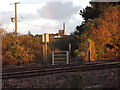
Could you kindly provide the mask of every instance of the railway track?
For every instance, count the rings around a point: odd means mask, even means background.
[[[96,70],[112,68],[119,68],[120,66],[120,62],[118,61],[113,62],[113,61],[111,62],[106,62],[102,63],[104,62],[100,63],[101,62],[97,63],[98,62],[94,63],[96,62],[91,63],[81,64],[75,64],[61,65],[57,65],[51,66],[53,65],[47,66],[37,66],[25,68],[10,69],[4,68],[3,67],[2,78],[3,79],[16,78],[27,77],[43,75],[53,74],[57,73],[70,72],[75,72],[80,71],[84,72],[85,71]]]
[[[39,68],[39,69],[46,69],[46,68],[57,68],[57,67],[65,67],[66,66],[66,64],[62,64],[62,65],[45,65],[45,66],[42,65],[42,66],[41,65],[33,65],[33,66],[24,66],[25,67],[9,68],[9,67],[5,67],[6,66],[2,67],[2,71],[4,72],[5,71],[5,72],[14,72],[18,70],[18,71],[24,71],[24,70],[28,70],[28,69],[36,69]],[[108,60],[101,60],[101,61],[84,62],[84,63],[78,63],[76,64],[74,63],[74,64],[69,64],[67,66],[71,65],[70,66],[75,66],[75,65],[89,65],[89,64],[111,63],[111,62],[119,62],[120,60],[116,60],[116,61],[115,60],[109,61]],[[16,69],[18,69],[16,70]]]

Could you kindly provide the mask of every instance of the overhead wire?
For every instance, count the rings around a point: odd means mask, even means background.
[[[37,25],[24,22],[20,21],[17,21],[24,24],[25,24],[36,27],[44,28],[51,29],[58,29],[60,28],[49,27],[41,26]]]

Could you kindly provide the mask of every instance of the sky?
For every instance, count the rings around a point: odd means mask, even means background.
[[[0,0],[0,21],[1,27],[5,29],[8,32],[13,32],[14,30],[14,22],[11,22],[11,17],[14,17],[14,3],[17,2],[21,2],[17,5],[18,21],[18,32],[21,34],[27,34],[29,30],[33,35],[37,34],[50,33],[57,33],[58,31],[58,30],[62,29],[62,25],[64,21],[66,25],[66,34],[69,34],[74,31],[77,25],[80,25],[83,20],[82,16],[79,15],[79,11],[83,9],[87,6],[90,6],[89,1],[91,0]]]

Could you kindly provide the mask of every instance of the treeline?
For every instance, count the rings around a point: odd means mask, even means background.
[[[119,56],[120,48],[119,49],[120,43],[120,32],[119,28],[120,22],[119,15],[120,7],[119,3],[113,2],[115,3],[101,2],[90,2],[91,6],[87,6],[85,9],[81,10],[80,9],[80,14],[84,19],[84,20],[81,24],[76,26],[76,30],[72,33],[71,34],[71,35],[66,38],[64,38],[55,43],[56,45],[57,43],[56,47],[62,48],[63,50],[67,49],[64,47],[66,46],[65,44],[71,43],[73,48],[72,47],[72,52],[74,55],[75,56],[80,58],[78,59],[87,60],[88,60],[88,53],[89,49],[91,51],[90,54],[91,58],[90,56],[91,61],[98,60],[108,60],[115,59],[113,60],[120,58]],[[61,43],[63,44],[60,44]],[[62,46],[59,46],[60,45]]]
[[[41,37],[37,36],[29,35],[21,35],[17,34],[17,37],[15,33],[7,33],[3,36],[2,41],[2,61],[3,65],[14,64],[18,65],[22,64],[33,63],[39,63],[37,62],[42,63],[43,61],[42,50],[42,46]]]
[[[120,43],[120,33],[119,26],[120,22],[119,15],[120,7],[119,3],[97,3],[91,2],[91,7],[86,7],[84,10],[80,10],[80,14],[84,19],[85,20],[81,25],[76,27],[77,30],[72,34],[79,37],[77,38],[80,39],[79,44],[78,50],[76,52],[79,54],[77,55],[82,55],[86,52],[90,45],[91,53],[91,60],[103,60],[118,59],[119,57],[120,47],[119,49]]]

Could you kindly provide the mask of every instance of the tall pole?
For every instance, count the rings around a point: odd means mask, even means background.
[[[17,33],[17,3],[15,3],[15,33]]]
[[[21,3],[19,2],[14,3],[15,5],[15,33],[17,33],[17,20],[18,22],[17,17],[17,4]]]

